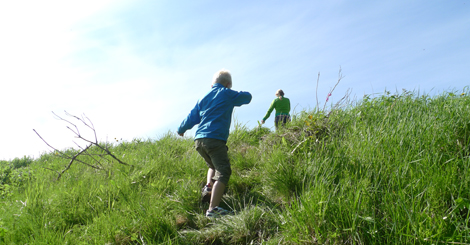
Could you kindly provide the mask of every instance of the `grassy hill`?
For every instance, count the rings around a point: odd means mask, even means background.
[[[235,215],[216,219],[207,219],[204,215],[207,204],[200,204],[200,193],[207,169],[203,160],[193,148],[193,140],[179,137],[171,132],[157,140],[136,139],[130,142],[118,142],[108,145],[112,153],[131,166],[122,165],[109,157],[100,162],[101,171],[76,161],[58,180],[58,174],[70,161],[52,153],[44,154],[38,159],[22,158],[0,163],[0,243],[7,244],[432,244],[451,242],[455,244],[470,243],[469,223],[470,193],[469,159],[470,149],[470,98],[465,90],[463,94],[448,92],[434,97],[405,92],[398,94],[385,94],[375,98],[366,97],[357,104],[342,105],[328,111],[301,112],[293,117],[293,122],[275,133],[264,127],[251,129],[239,124],[231,134],[228,143],[233,173],[221,206],[235,211]],[[92,161],[89,156],[78,156],[84,163]],[[68,153],[77,152],[69,148]]]

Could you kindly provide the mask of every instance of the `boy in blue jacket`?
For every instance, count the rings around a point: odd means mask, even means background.
[[[197,103],[186,118],[181,124],[177,131],[180,136],[184,136],[185,132],[197,124],[199,125],[195,135],[195,147],[198,152],[204,159],[209,167],[207,175],[207,181],[206,185],[203,189],[203,198],[210,195],[210,203],[209,208],[206,213],[206,217],[215,217],[228,214],[228,211],[218,206],[222,198],[225,188],[228,183],[231,173],[231,168],[228,156],[228,148],[226,144],[229,134],[233,109],[235,106],[239,106],[251,103],[252,95],[248,92],[238,92],[231,89],[232,85],[232,81],[230,72],[226,70],[219,70],[214,76],[211,90],[201,99]]]

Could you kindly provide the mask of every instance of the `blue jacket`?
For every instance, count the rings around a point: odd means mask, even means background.
[[[178,133],[181,134],[192,128],[194,125],[199,124],[198,128],[196,132],[195,139],[204,138],[208,138],[219,139],[225,141],[228,139],[231,122],[232,113],[235,106],[240,106],[251,102],[252,96],[249,92],[238,92],[224,87],[223,85],[217,83],[212,86],[212,90],[200,100],[197,103],[183,122],[178,129]]]

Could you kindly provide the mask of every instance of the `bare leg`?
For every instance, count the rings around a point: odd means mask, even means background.
[[[210,168],[208,170],[207,176],[207,180],[206,185],[210,184],[210,186],[213,186],[212,178],[213,178],[215,174],[215,170]]]
[[[210,210],[211,210],[220,204],[225,188],[226,185],[223,183],[219,181],[216,181],[214,184],[212,191],[210,204],[209,209]]]

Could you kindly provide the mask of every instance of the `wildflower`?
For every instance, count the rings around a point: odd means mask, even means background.
[[[326,99],[326,103],[327,102],[329,101],[329,97],[333,94],[329,93]]]

